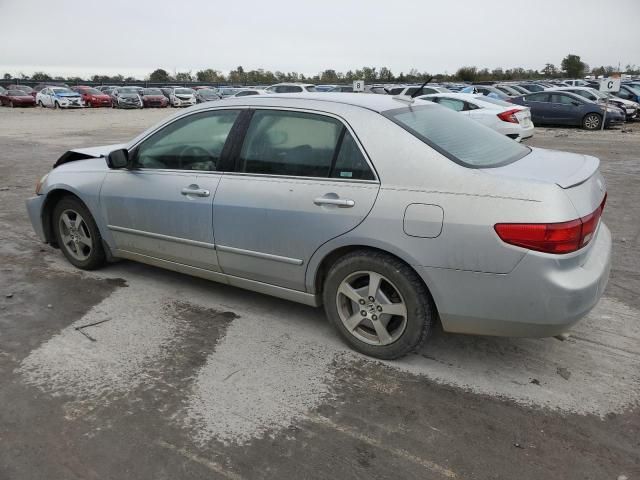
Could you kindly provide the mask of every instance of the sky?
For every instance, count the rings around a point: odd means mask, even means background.
[[[313,75],[330,68],[342,72],[364,66],[389,68],[396,74],[415,68],[421,72],[452,73],[462,66],[542,69],[547,62],[559,66],[563,57],[570,53],[578,54],[589,66],[640,64],[640,0],[484,0],[392,1],[304,0],[217,1],[213,0],[81,0],[0,0],[0,73],[25,74],[41,71],[54,75],[87,77],[96,74],[119,74],[143,78],[156,68],[163,68],[170,72],[212,68],[226,73],[241,64],[245,70],[260,68]]]

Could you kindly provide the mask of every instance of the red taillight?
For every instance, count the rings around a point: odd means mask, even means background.
[[[512,109],[501,113],[497,114],[498,118],[499,118],[503,121],[511,123],[519,123],[518,118],[514,115],[520,111],[519,109]]]
[[[603,201],[595,211],[585,217],[567,222],[543,224],[515,224],[511,223],[497,224],[493,227],[500,238],[506,243],[541,252],[556,254],[571,253],[587,245],[592,238],[597,227],[604,208],[607,197],[605,193]]]

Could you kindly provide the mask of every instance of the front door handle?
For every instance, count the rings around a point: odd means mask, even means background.
[[[350,199],[344,199],[324,196],[320,197],[314,199],[314,204],[319,206],[326,205],[332,205],[337,206],[343,208],[350,208],[355,206],[355,202]]]
[[[191,185],[188,187],[182,188],[181,193],[182,195],[189,196],[207,197],[210,195],[210,191],[205,189],[201,189],[196,185]]]

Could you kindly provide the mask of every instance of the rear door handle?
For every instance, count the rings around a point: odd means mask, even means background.
[[[354,200],[328,197],[319,197],[314,199],[314,204],[319,206],[326,205],[332,205],[337,206],[343,208],[350,208],[356,205],[355,204]]]
[[[210,195],[210,191],[205,189],[201,189],[196,186],[192,185],[191,186],[183,188],[182,187],[181,193],[182,195],[189,196],[207,197]]]

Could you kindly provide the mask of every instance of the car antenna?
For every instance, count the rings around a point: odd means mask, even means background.
[[[429,77],[415,92],[411,94],[411,98],[414,98],[420,94],[424,88],[433,78],[434,77]]]

